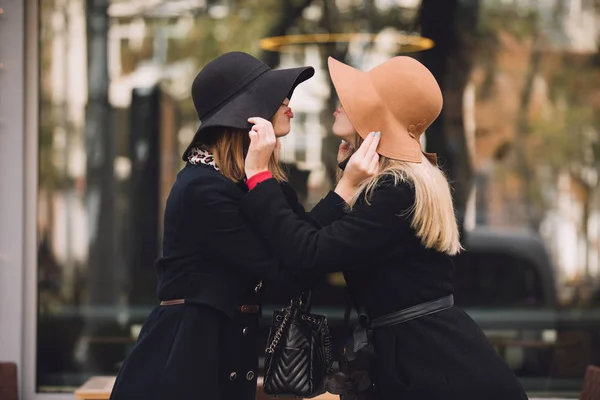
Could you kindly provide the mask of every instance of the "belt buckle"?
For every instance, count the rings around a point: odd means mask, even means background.
[[[241,305],[239,309],[241,313],[258,313],[260,309],[261,308],[257,305]]]

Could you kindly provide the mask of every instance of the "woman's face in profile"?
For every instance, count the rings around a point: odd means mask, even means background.
[[[335,119],[332,127],[332,131],[335,136],[345,140],[351,143],[356,135],[356,131],[349,119],[346,113],[340,104],[336,109],[333,115]]]
[[[275,114],[272,119],[272,123],[274,131],[276,137],[281,137],[286,136],[290,132],[291,126],[291,120],[294,116],[292,110],[289,106],[290,100],[286,97],[278,110]]]

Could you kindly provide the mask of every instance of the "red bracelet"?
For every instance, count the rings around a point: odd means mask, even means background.
[[[250,177],[246,182],[247,187],[251,190],[255,188],[257,184],[258,184],[268,179],[272,178],[272,175],[270,171],[264,171],[256,174]]]

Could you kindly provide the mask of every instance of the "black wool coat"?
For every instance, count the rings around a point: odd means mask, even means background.
[[[263,236],[284,266],[299,276],[312,276],[343,270],[346,278],[348,289],[355,304],[365,306],[370,317],[374,318],[452,294],[453,261],[447,255],[424,247],[411,227],[411,209],[415,200],[414,188],[408,183],[396,184],[387,179],[375,189],[369,205],[363,199],[344,217],[321,229],[306,223],[291,210],[281,189],[273,179],[259,184],[242,199],[242,211]],[[449,309],[400,324],[377,329],[373,333],[375,356],[370,373],[380,400],[518,400],[527,398],[520,383],[491,345],[482,331],[467,314],[456,306]]]
[[[158,297],[160,301],[185,299],[185,304],[156,307],[146,320],[134,347],[126,359],[119,373],[110,400],[177,400],[181,399],[248,400],[255,398],[258,362],[256,355],[259,314],[246,305],[259,306],[263,281],[281,281],[280,265],[241,214],[240,202],[247,190],[245,184],[232,182],[210,166],[187,164],[178,175],[167,201],[164,222],[163,255],[156,263],[158,278]],[[288,208],[303,221],[319,228],[345,215],[338,195],[331,193],[308,215],[299,204],[295,192],[286,184],[276,184],[284,197]]]

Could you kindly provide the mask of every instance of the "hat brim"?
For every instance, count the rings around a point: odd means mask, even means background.
[[[252,117],[259,117],[270,120],[275,114],[285,99],[290,97],[297,86],[301,83],[311,78],[315,72],[313,67],[301,67],[285,69],[269,70],[253,81],[210,117],[202,121],[192,141],[182,156],[183,160],[187,162],[187,156],[193,145],[199,141],[203,131],[209,128],[219,127],[244,129],[251,130],[251,125],[247,120]]]
[[[360,136],[365,139],[370,132],[381,132],[381,137],[377,152],[381,155],[396,160],[418,163],[422,162],[422,151],[420,143],[409,135],[407,128],[397,121],[381,99],[374,86],[368,73],[358,70],[339,61],[329,56],[328,65],[331,78],[341,104],[350,121]]]

